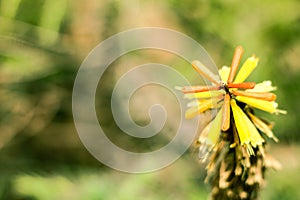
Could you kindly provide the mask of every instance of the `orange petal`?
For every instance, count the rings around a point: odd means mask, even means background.
[[[243,96],[253,98],[260,99],[268,101],[274,101],[276,99],[276,95],[272,93],[269,93],[265,92],[267,93],[257,92],[252,92],[240,91],[236,90],[231,92],[233,93],[233,94],[237,96]]]
[[[192,65],[193,67],[197,72],[208,80],[216,84],[217,85],[219,85],[219,80],[216,79],[217,75],[215,74],[203,64],[199,61],[196,60],[192,62]]]
[[[181,89],[183,93],[191,93],[200,92],[212,90],[219,90],[220,88],[220,86],[213,85],[211,86],[186,86],[181,88],[183,89]]]
[[[237,71],[239,65],[243,52],[243,48],[241,46],[237,46],[239,47],[236,47],[232,61],[229,75],[227,82],[228,83],[232,83],[235,75]]]
[[[256,83],[254,82],[244,82],[242,83],[229,83],[228,86],[227,84],[228,88],[233,88],[248,89],[253,89],[255,87]]]
[[[223,108],[222,123],[222,131],[225,131],[229,129],[230,125],[230,95],[228,94],[226,94],[224,100]]]

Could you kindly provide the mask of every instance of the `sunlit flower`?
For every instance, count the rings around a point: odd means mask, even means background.
[[[259,59],[254,56],[249,57],[243,64],[236,76],[236,74],[243,52],[242,47],[238,46],[235,51],[230,68],[225,66],[219,70],[219,77],[213,73],[199,61],[192,62],[193,68],[213,84],[209,86],[187,86],[180,88],[183,93],[185,98],[194,100],[188,104],[188,108],[185,114],[186,118],[191,118],[206,111],[216,109],[217,111],[213,120],[203,129],[198,141],[200,144],[200,152],[206,154],[211,151],[222,138],[220,133],[233,133],[235,130],[238,134],[238,141],[233,141],[230,147],[240,146],[246,150],[250,156],[255,154],[253,148],[261,149],[265,139],[261,133],[263,133],[268,137],[273,138],[277,143],[278,139],[274,135],[269,124],[264,120],[254,115],[253,109],[259,109],[273,114],[286,113],[286,111],[278,109],[278,105],[275,101],[277,96],[271,92],[277,89],[271,85],[271,81],[266,81],[257,84],[253,82],[244,82],[257,66]],[[218,80],[221,76],[221,81]]]

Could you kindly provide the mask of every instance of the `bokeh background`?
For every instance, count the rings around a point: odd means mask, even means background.
[[[193,148],[171,166],[157,172],[139,175],[126,174],[111,169],[101,164],[90,155],[79,140],[72,118],[71,101],[73,83],[78,69],[82,61],[95,46],[113,34],[133,28],[148,26],[170,28],[186,34],[198,41],[209,53],[219,67],[230,64],[235,46],[241,45],[245,48],[244,59],[254,53],[260,58],[259,66],[248,79],[254,81],[271,80],[278,88],[277,92],[280,108],[287,110],[289,115],[276,116],[260,113],[275,122],[274,132],[281,139],[279,144],[269,141],[271,153],[282,163],[282,171],[268,171],[266,186],[261,195],[261,199],[283,200],[300,199],[300,191],[298,187],[300,176],[300,148],[299,144],[300,116],[299,95],[300,75],[300,2],[296,0],[282,1],[278,0],[254,1],[222,0],[188,0],[184,1],[176,0],[159,1],[155,0],[131,0],[125,1],[99,0],[0,0],[0,184],[0,199],[20,200],[87,199],[91,200],[112,199],[207,199],[210,190],[203,182],[205,175],[205,166],[197,161],[197,150]],[[160,137],[143,141],[125,136],[114,123],[110,108],[110,95],[115,83],[121,75],[136,65],[151,62],[163,63],[173,67],[190,78],[191,82],[197,83],[201,82],[188,63],[169,53],[150,50],[146,50],[121,57],[106,71],[99,87],[96,102],[99,121],[112,141],[125,148],[138,152],[144,152],[158,148],[170,140],[178,122],[171,119],[178,109],[178,104],[163,91],[151,93],[161,89],[146,87],[134,96],[130,106],[133,118],[139,125],[148,124],[147,105],[163,100],[169,114],[166,126],[161,132]]]

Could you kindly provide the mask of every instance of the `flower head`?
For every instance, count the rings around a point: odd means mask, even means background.
[[[200,144],[200,152],[206,154],[210,152],[222,138],[220,133],[232,133],[237,132],[238,137],[232,142],[231,147],[240,146],[246,150],[249,155],[254,155],[253,148],[261,149],[265,139],[261,133],[265,133],[265,135],[278,141],[272,131],[269,123],[254,115],[253,109],[259,109],[273,114],[286,113],[286,111],[278,109],[278,104],[275,102],[276,96],[273,92],[276,88],[272,86],[271,81],[266,81],[257,84],[253,82],[244,82],[257,66],[259,59],[254,56],[249,57],[243,64],[238,73],[238,68],[243,52],[242,47],[238,46],[235,51],[230,68],[225,66],[219,70],[219,77],[221,77],[221,81],[218,81],[218,77],[214,74],[199,61],[192,62],[192,65],[195,70],[207,79],[213,83],[209,86],[187,86],[180,88],[186,98],[194,100],[188,104],[189,109],[186,112],[186,118],[191,118],[199,114],[213,109],[217,109],[217,113],[214,118],[202,131],[198,141]]]

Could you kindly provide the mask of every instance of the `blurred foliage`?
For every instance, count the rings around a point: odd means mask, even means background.
[[[174,0],[160,1],[146,0],[142,1],[82,0],[69,1],[65,0],[0,0],[0,141],[0,199],[134,199],[138,198],[159,199],[206,199],[208,192],[202,182],[205,176],[203,166],[195,161],[197,156],[193,154],[191,158],[176,162],[173,166],[156,173],[143,175],[131,175],[118,173],[105,167],[97,161],[85,150],[78,137],[72,120],[71,99],[72,89],[77,70],[84,58],[97,44],[112,35],[121,31],[144,26],[157,26],[178,30],[194,38],[207,50],[219,67],[230,64],[234,47],[239,44],[245,47],[245,58],[255,52],[260,59],[259,66],[249,79],[256,81],[270,79],[278,88],[278,100],[280,107],[288,111],[288,115],[272,117],[276,125],[274,130],[284,146],[277,146],[273,144],[275,155],[284,165],[283,171],[268,174],[269,183],[262,195],[264,199],[299,199],[300,193],[296,186],[299,175],[299,131],[300,108],[298,104],[300,79],[300,2],[296,0],[282,1],[276,0],[258,1],[190,0],[184,1]],[[114,82],[125,72],[131,69],[123,66],[134,66],[147,62],[164,63],[191,77],[192,82],[198,82],[190,65],[177,58],[149,51],[141,54],[133,54],[117,62],[106,71],[98,91],[103,93],[97,100],[99,120],[105,129],[111,132],[111,140],[138,151],[144,147],[149,149],[162,143],[151,140],[145,143],[133,140],[128,137],[119,137],[120,132],[114,123],[109,107],[110,97]],[[147,116],[134,114],[137,123],[143,124],[147,123]],[[171,121],[169,127],[162,131],[170,137],[170,130],[176,126],[176,122]],[[165,102],[172,108],[167,111],[172,112],[173,103]],[[169,138],[162,137],[163,143]],[[140,110],[138,104],[134,110]]]
[[[85,199],[97,200],[102,199],[122,199],[126,200],[137,199],[174,199],[178,200],[187,198],[190,199],[198,199],[202,196],[204,200],[207,195],[206,189],[197,183],[197,179],[189,178],[189,182],[185,181],[187,173],[177,174],[175,180],[177,182],[169,183],[169,175],[175,175],[180,168],[176,169],[170,169],[168,174],[164,173],[163,171],[155,174],[133,175],[124,174],[116,172],[109,172],[105,173],[98,171],[82,171],[75,176],[63,175],[48,176],[44,177],[33,175],[21,175],[14,181],[14,187],[19,195],[23,195],[37,199],[43,199],[47,200],[58,199],[72,199],[76,200]]]

